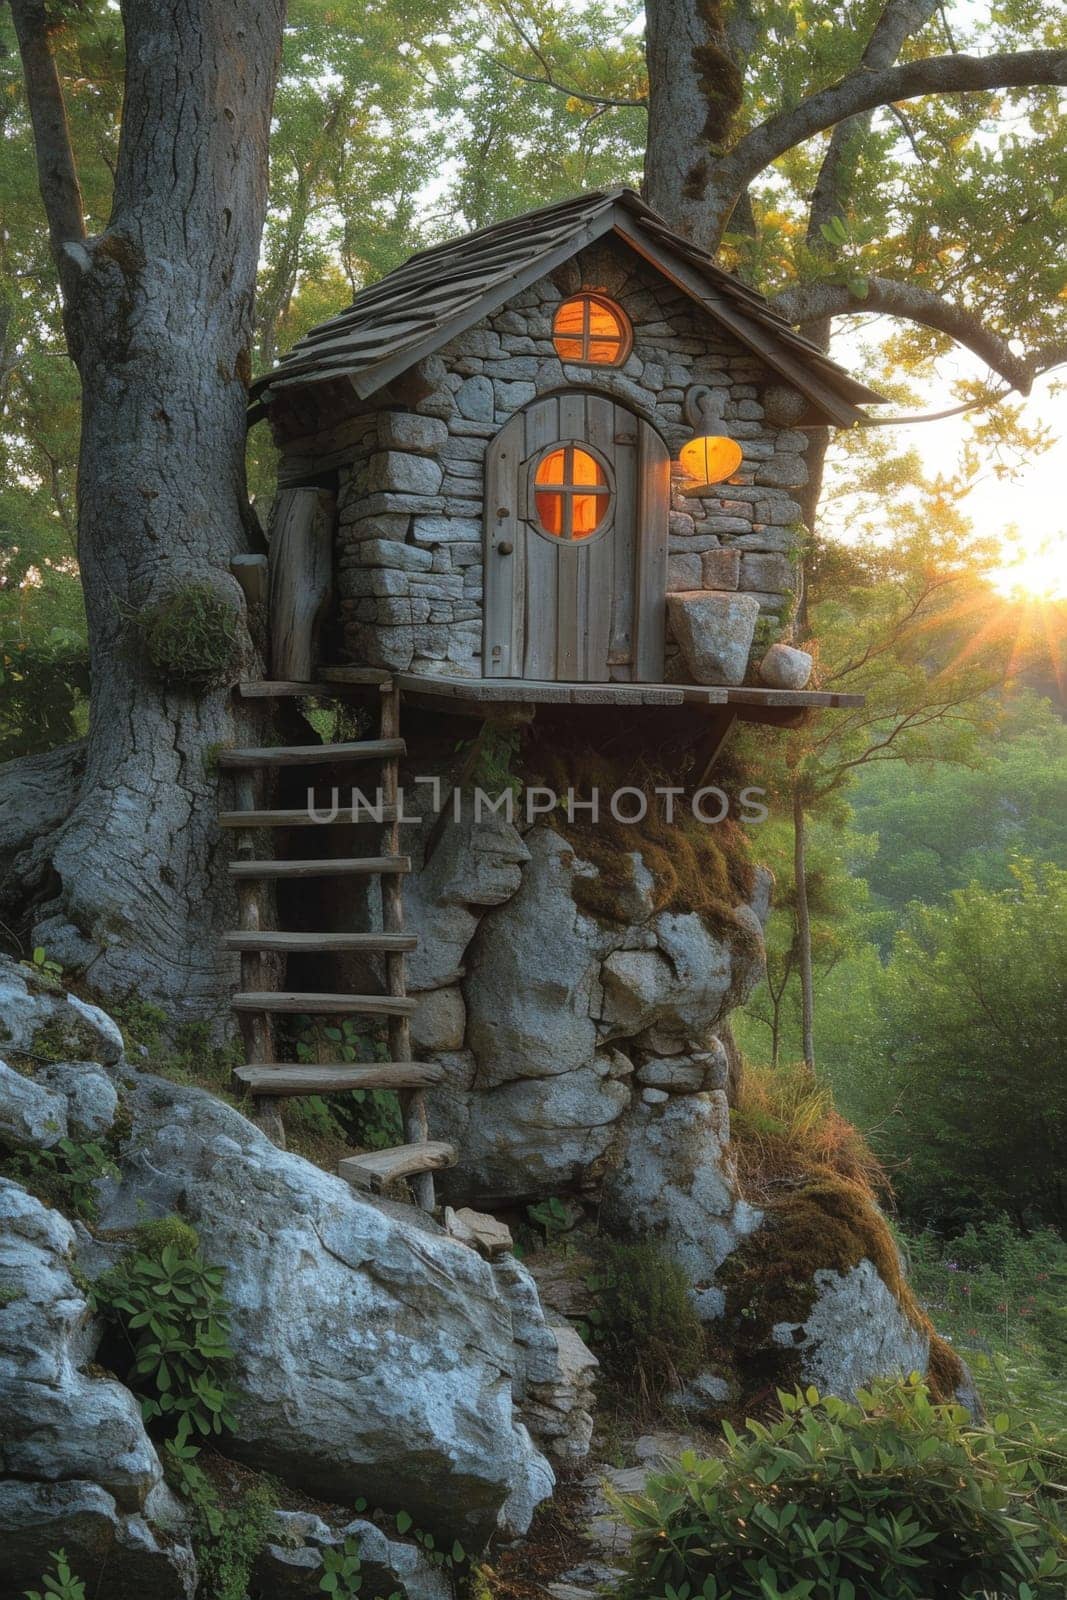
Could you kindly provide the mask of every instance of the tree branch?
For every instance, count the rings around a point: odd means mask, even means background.
[[[867,294],[861,297],[844,284],[820,283],[798,286],[785,291],[771,301],[776,310],[796,326],[850,313],[884,313],[919,323],[944,333],[979,356],[1014,389],[1024,395],[1029,393],[1036,376],[1067,360],[1067,340],[1049,345],[1027,355],[1017,356],[1006,339],[989,328],[976,316],[922,287],[879,277],[866,278]]]
[[[997,54],[984,57],[957,55],[932,57],[881,70],[860,69],[835,84],[808,97],[797,106],[772,117],[749,132],[709,173],[716,194],[727,207],[758,173],[791,148],[849,118],[901,100],[933,94],[944,95],[1067,83],[1067,51],[1048,50]]]
[[[65,300],[69,300],[70,290],[80,275],[81,265],[77,260],[76,247],[84,246],[86,235],[83,203],[69,131],[61,83],[49,37],[51,28],[43,0],[11,0],[11,9],[22,62],[34,140],[39,186],[48,222],[50,242]]]
[[[548,87],[566,96],[595,106],[601,109],[618,107],[647,109],[647,97],[635,98],[620,98],[591,94],[557,81],[546,69],[544,75],[532,75],[523,73],[487,52],[481,52],[495,66],[517,80],[532,85]]]

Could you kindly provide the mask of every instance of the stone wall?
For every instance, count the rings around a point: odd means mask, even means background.
[[[603,241],[514,297],[508,306],[419,364],[405,381],[408,410],[383,410],[376,399],[354,426],[352,457],[340,472],[338,542],[339,587],[347,654],[360,663],[469,676],[481,676],[483,485],[486,445],[515,413],[539,396],[574,387],[606,394],[648,420],[662,435],[674,457],[691,432],[683,417],[684,392],[695,383],[725,391],[725,425],[745,451],[736,479],[703,496],[686,494],[680,474],[673,481],[668,590],[744,591],[755,595],[771,630],[787,621],[791,608],[800,507],[788,491],[807,482],[807,434],[766,424],[760,394],[775,377],[730,335],[717,336],[694,305],[618,242]],[[596,368],[560,362],[551,343],[552,314],[561,299],[583,287],[597,287],[617,300],[633,324],[633,351],[621,368]]]

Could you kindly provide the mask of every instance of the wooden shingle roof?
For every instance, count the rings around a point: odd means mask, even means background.
[[[258,411],[284,390],[344,376],[361,398],[367,398],[411,366],[504,305],[510,298],[605,234],[614,233],[790,384],[799,389],[828,421],[845,426],[865,420],[859,404],[883,403],[883,398],[853,378],[777,314],[765,298],[716,265],[710,256],[676,233],[631,189],[618,187],[547,206],[419,252],[375,284],[360,292],[349,308],[309,331],[272,371],[256,380],[251,389]]]

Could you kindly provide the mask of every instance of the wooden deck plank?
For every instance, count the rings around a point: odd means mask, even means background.
[[[406,1177],[455,1165],[457,1157],[454,1146],[440,1141],[427,1142],[396,1147],[390,1150],[371,1152],[342,1159],[338,1166],[338,1174],[354,1187],[366,1190],[379,1191],[390,1183]]]
[[[264,680],[245,680],[237,685],[237,692],[243,698],[323,697],[337,694],[340,685],[326,681]]]
[[[322,745],[290,746],[224,749],[218,752],[218,765],[226,770],[269,766],[287,766],[336,762],[380,760],[405,754],[405,742],[400,739],[379,740],[381,739]]]
[[[863,707],[866,696],[815,690],[787,690],[745,686],[726,690],[729,703],[789,707],[827,707],[837,709]]]
[[[293,953],[326,953],[346,951],[379,952],[411,951],[417,947],[417,937],[411,934],[374,932],[288,932],[271,930],[253,932],[233,931],[223,934],[224,947],[236,951],[257,950]]]
[[[381,995],[369,995],[305,992],[265,991],[241,991],[233,997],[231,1004],[238,1011],[301,1013],[333,1015],[358,1014],[390,1016],[397,1015],[412,1015],[417,1003],[414,999]]]
[[[246,860],[230,862],[229,869],[231,876],[238,879],[273,878],[298,878],[328,876],[357,876],[392,873],[408,873],[411,869],[410,857],[405,856],[385,856],[378,857],[301,860]]]
[[[253,1063],[236,1069],[233,1075],[255,1095],[271,1097],[337,1093],[353,1089],[382,1088],[397,1090],[434,1086],[444,1078],[444,1069],[435,1063],[411,1062],[376,1062],[372,1063],[286,1064],[277,1065]]]
[[[320,677],[331,684],[376,686],[388,683],[392,675],[389,671],[367,667],[342,665],[338,666],[321,666],[316,669]]]

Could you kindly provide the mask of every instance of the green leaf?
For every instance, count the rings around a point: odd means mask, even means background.
[[[413,1519],[409,1513],[405,1511],[399,1511],[396,1515],[395,1521],[398,1533],[402,1535],[408,1532],[413,1525]]]

